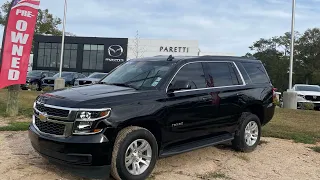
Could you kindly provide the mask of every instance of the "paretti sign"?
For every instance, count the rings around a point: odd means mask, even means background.
[[[18,84],[24,84],[26,80],[30,54],[31,50],[35,26],[36,24],[38,11],[40,3],[40,0],[13,0],[8,16],[7,23],[4,33],[2,47],[1,55],[0,74],[0,89],[11,85]]]

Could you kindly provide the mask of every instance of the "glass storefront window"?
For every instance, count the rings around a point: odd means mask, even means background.
[[[103,70],[103,65],[104,45],[96,45],[84,44],[83,59],[82,69],[95,70]]]
[[[58,68],[60,63],[60,61],[61,43],[39,43],[38,56],[37,66],[40,67],[51,67]],[[66,68],[76,68],[77,54],[77,50],[78,44],[65,44],[64,48],[64,52],[63,67]]]

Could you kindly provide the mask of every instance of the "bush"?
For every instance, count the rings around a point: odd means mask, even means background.
[[[315,107],[313,103],[305,102],[306,103],[301,103],[301,109],[306,110],[314,110],[314,106]]]

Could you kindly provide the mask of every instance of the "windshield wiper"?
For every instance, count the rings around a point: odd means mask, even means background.
[[[136,89],[139,89],[134,86],[129,84],[123,83],[112,83],[108,84],[110,83],[106,83],[104,84],[111,85],[120,86],[124,87],[128,87],[138,90]]]

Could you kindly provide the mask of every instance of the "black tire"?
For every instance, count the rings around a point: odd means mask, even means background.
[[[135,126],[131,126],[124,129],[119,132],[115,141],[114,147],[113,149],[111,167],[111,174],[115,179],[119,180],[123,179],[124,180],[141,180],[145,179],[150,175],[154,168],[158,155],[158,147],[156,139],[152,133],[146,129],[139,127]],[[125,165],[125,157],[127,149],[131,143],[138,139],[142,139],[147,141],[151,147],[152,151],[152,154],[150,163],[148,167],[142,174],[138,175],[132,175],[127,169]]]
[[[260,141],[261,133],[261,124],[260,119],[256,115],[249,112],[244,112],[240,118],[239,120],[240,124],[238,129],[235,133],[235,136],[233,141],[232,142],[233,148],[238,151],[245,152],[252,152],[256,148]],[[246,143],[245,136],[245,130],[246,126],[252,121],[253,121],[257,124],[258,128],[258,134],[256,142],[252,145],[250,146]]]

